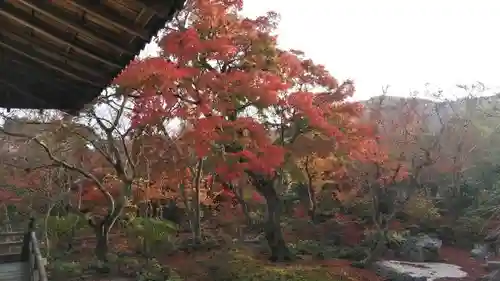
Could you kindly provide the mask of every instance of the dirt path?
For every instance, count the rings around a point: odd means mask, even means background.
[[[487,273],[483,267],[481,262],[477,261],[470,257],[470,253],[468,251],[451,247],[443,246],[441,249],[441,256],[443,257],[444,261],[451,264],[455,264],[462,267],[462,270],[468,273],[467,277],[459,279],[453,278],[447,278],[439,279],[439,281],[458,281],[456,280],[464,281],[476,281],[480,277]]]

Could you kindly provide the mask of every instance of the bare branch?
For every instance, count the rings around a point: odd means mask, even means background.
[[[0,128],[0,132],[10,136],[22,138],[26,138],[38,144],[46,153],[50,160],[54,162],[54,164],[64,168],[68,170],[76,172],[89,179],[96,185],[99,190],[105,197],[113,210],[115,207],[115,202],[112,196],[108,190],[107,190],[99,179],[91,173],[90,173],[63,160],[56,157],[48,146],[44,141],[40,140],[38,136],[32,137],[22,134],[14,133],[6,131],[2,128]]]

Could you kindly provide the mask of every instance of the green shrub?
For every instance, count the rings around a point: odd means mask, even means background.
[[[113,263],[115,265],[116,271],[123,275],[131,277],[135,277],[136,273],[140,271],[142,267],[143,261],[140,261],[138,258],[126,256],[121,256],[116,259]]]
[[[129,222],[126,228],[128,236],[132,239],[138,241],[140,245],[140,249],[145,255],[149,256],[158,251],[165,253],[165,251],[170,252],[174,250],[175,243],[172,239],[173,234],[177,231],[177,227],[173,222],[152,218],[146,218],[136,217]]]
[[[51,216],[47,218],[46,225],[46,229],[48,237],[51,243],[50,242],[51,249],[55,249],[64,248],[64,251],[68,249],[70,244],[72,243],[75,236],[79,231],[88,227],[86,221],[82,219],[77,215],[73,214],[69,214],[65,216]]]
[[[54,238],[56,239],[67,235],[73,231],[71,230],[79,230],[87,227],[87,222],[79,217],[78,215],[73,214],[69,214],[65,216],[49,216],[47,219],[47,232],[50,238]]]
[[[320,266],[312,266],[290,265],[289,266],[269,264],[263,261],[254,258],[244,251],[233,250],[226,253],[218,255],[209,260],[204,262],[208,272],[210,280],[217,281],[334,281],[339,280],[324,268]]]
[[[296,255],[307,255],[311,256],[316,259],[324,259],[326,260],[333,259],[362,260],[366,257],[366,250],[363,246],[353,247],[345,247],[332,245],[325,243],[321,241],[305,240],[301,240],[296,243],[289,243],[289,249]]]
[[[483,228],[486,220],[480,217],[476,216],[464,216],[457,219],[456,222],[451,225],[441,225],[438,231],[441,238],[445,243],[449,244],[453,244],[458,246],[467,248],[472,247],[474,243],[481,242],[484,237],[484,232]]]
[[[387,242],[386,240],[387,246],[391,249],[396,249],[400,247],[406,240],[410,233],[408,230],[403,231],[389,230],[387,233]],[[378,236],[378,232],[375,230],[365,231],[365,238],[363,242],[362,241],[362,245],[367,247],[368,248],[374,246],[377,241]]]
[[[340,252],[339,248],[322,243],[319,241],[305,240],[301,240],[294,244],[289,244],[290,250],[299,255],[310,255],[315,258],[324,259],[328,259],[337,258]]]
[[[138,281],[182,281],[182,278],[174,271],[167,267],[163,267],[156,259],[152,259],[137,272],[136,277]]]
[[[80,276],[84,273],[85,266],[84,266],[79,262],[74,262],[76,261],[70,262],[58,261],[54,260],[47,264],[47,270],[50,278],[57,279],[64,278],[64,280],[75,277]]]
[[[116,260],[114,261],[116,272],[122,275],[134,278],[134,280],[143,281],[182,281],[183,279],[174,271],[167,267],[162,266],[156,259],[152,258],[145,262],[136,258],[132,257],[123,256],[121,257],[116,257]]]
[[[404,208],[404,212],[411,218],[417,221],[421,222],[432,221],[436,220],[440,218],[440,213],[433,200],[425,196],[422,192],[418,192],[413,196],[409,199]]]
[[[373,209],[373,205],[372,200],[369,196],[365,196],[363,197],[359,197],[347,202],[343,202],[343,209],[344,207],[346,213],[356,216],[363,220],[371,220]]]

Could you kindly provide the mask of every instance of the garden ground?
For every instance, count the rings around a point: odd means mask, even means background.
[[[64,260],[54,258],[54,263],[49,268],[56,280],[111,280],[115,281],[128,280],[137,280],[132,276],[146,267],[154,268],[158,267],[172,269],[176,277],[172,276],[164,280],[202,281],[247,280],[251,281],[272,280],[359,281],[383,281],[373,271],[352,267],[350,260],[324,258],[320,259],[311,255],[301,254],[298,260],[287,264],[274,264],[267,261],[264,246],[259,244],[237,243],[229,237],[222,237],[215,243],[196,249],[184,249],[158,255],[151,259],[136,253],[137,246],[130,242],[129,238],[122,236],[113,236],[112,242],[114,255],[111,259],[114,269],[109,273],[97,275],[87,268],[93,263],[93,251],[95,240],[89,237],[85,239],[69,254],[65,255]],[[473,281],[486,273],[480,262],[475,260],[470,257],[469,251],[449,246],[442,246],[441,255],[443,262],[459,265],[469,275],[461,279],[438,279],[442,281],[454,280],[467,281]],[[177,236],[177,240],[186,240],[190,234],[186,234]],[[157,280],[152,277],[142,276],[140,280]]]

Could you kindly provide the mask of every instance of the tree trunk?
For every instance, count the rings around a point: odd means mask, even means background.
[[[266,197],[267,203],[267,212],[268,212],[266,220],[264,224],[264,228],[265,236],[268,242],[271,252],[271,261],[287,261],[291,260],[291,254],[285,242],[280,224],[281,220],[281,211],[280,202],[277,196]]]
[[[367,257],[360,263],[354,264],[355,265],[359,267],[366,268],[370,267],[370,266],[382,256],[383,256],[387,249],[386,244],[387,246],[387,230],[379,230],[377,234],[377,239],[370,252],[369,252]]]
[[[201,205],[200,198],[200,189],[203,171],[203,163],[204,161],[202,157],[201,159],[199,159],[197,167],[197,171],[195,179],[195,188],[194,211],[193,236],[193,240],[195,244],[201,244],[202,240],[201,225],[201,214],[200,203]]]
[[[107,255],[109,251],[109,233],[114,224],[122,211],[124,205],[120,203],[118,206],[100,222],[96,222],[88,221],[93,228],[95,232],[96,236],[96,240],[95,254],[98,260],[105,263],[107,262]]]
[[[307,189],[308,199],[308,214],[310,218],[310,219],[313,223],[316,222],[316,196],[315,191],[313,185],[313,178],[309,169],[308,160],[306,160],[305,171],[306,171],[307,179],[307,185],[305,188]]]
[[[97,239],[95,250],[95,254],[98,260],[103,262],[107,262],[107,255],[109,250],[108,243],[108,239],[110,228],[110,227],[106,222],[102,222],[94,228],[96,235],[96,241]]]
[[[267,213],[266,221],[264,223],[264,233],[268,243],[271,253],[270,260],[274,262],[289,261],[293,258],[288,248],[284,239],[280,223],[281,223],[281,202],[274,186],[275,179],[265,179],[255,174],[251,174],[255,184],[255,186],[259,193],[266,199]]]
[[[309,183],[309,185],[307,187],[309,200],[308,205],[308,214],[312,222],[316,222],[316,210],[317,206],[316,201],[316,195],[311,183]]]
[[[240,185],[234,188],[235,197],[237,201],[240,206],[243,213],[247,222],[247,226],[251,228],[252,226],[253,228],[254,223],[250,215],[250,212],[249,207],[243,196],[243,191],[241,186]]]

